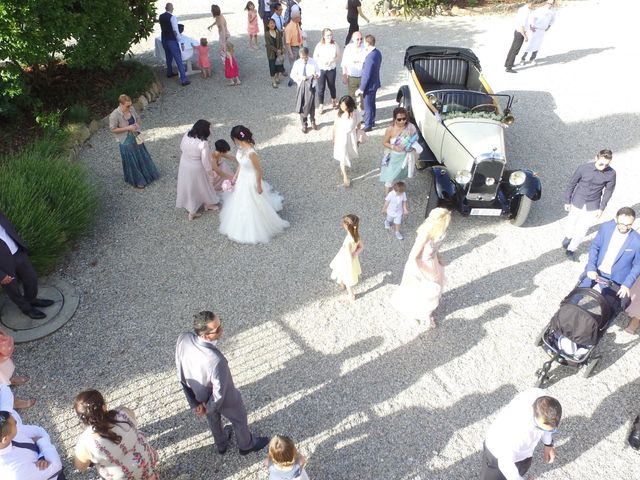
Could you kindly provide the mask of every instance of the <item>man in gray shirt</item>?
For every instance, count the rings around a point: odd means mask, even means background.
[[[589,162],[578,167],[572,177],[565,191],[564,207],[568,214],[566,222],[566,232],[562,245],[566,250],[567,257],[573,261],[577,261],[574,254],[575,251],[596,219],[600,217],[614,191],[616,182],[616,172],[610,165],[612,158],[612,151],[604,148],[596,155],[595,162]]]
[[[225,454],[232,432],[229,426],[223,428],[222,415],[230,420],[235,432],[239,453],[243,455],[263,449],[269,442],[269,437],[254,437],[248,429],[247,414],[240,392],[235,388],[226,357],[217,349],[217,343],[223,332],[221,318],[209,311],[203,311],[193,316],[194,332],[181,333],[176,346],[176,363],[178,377],[190,407],[194,409],[197,416],[206,416],[219,454]]]

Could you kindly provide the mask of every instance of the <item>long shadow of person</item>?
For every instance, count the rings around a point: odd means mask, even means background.
[[[312,438],[314,444],[321,444],[328,439],[338,442],[345,440],[340,424],[351,424],[363,415],[369,416],[380,402],[392,402],[397,395],[409,389],[427,373],[465,353],[487,335],[483,324],[509,312],[509,306],[499,305],[489,309],[476,320],[457,318],[447,320],[446,327],[419,336],[405,344],[384,353],[376,353],[376,349],[383,344],[383,337],[375,336],[356,343],[335,354],[322,353],[309,347],[296,331],[284,322],[280,325],[302,352],[286,362],[276,371],[241,387],[243,398],[250,412],[259,412],[250,428],[254,432],[284,432],[296,439]],[[146,427],[146,431],[168,432],[159,434],[159,448],[208,431],[205,425],[191,426],[188,417],[178,414],[187,421],[177,429],[175,418],[164,419]],[[207,446],[178,453],[174,461],[183,471],[191,465],[204,464],[203,454],[207,456],[207,462],[224,476],[231,474],[243,466],[236,462],[226,463],[211,457],[212,447]],[[309,466],[309,473],[317,478],[341,478],[331,473],[348,468],[349,462],[314,462]],[[422,450],[420,437],[416,436],[407,441],[416,443],[413,448],[418,452]],[[381,427],[376,423],[365,429],[372,436]],[[397,422],[407,417],[398,411]],[[285,381],[294,378],[295,382]]]

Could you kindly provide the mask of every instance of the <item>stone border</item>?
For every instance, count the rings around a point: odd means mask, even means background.
[[[68,124],[65,128],[69,134],[67,146],[69,151],[68,161],[74,162],[78,159],[81,149],[85,142],[95,133],[103,127],[109,126],[109,117],[108,115],[100,120],[92,120],[89,124],[77,123]],[[154,80],[149,87],[149,89],[133,101],[133,105],[137,112],[141,112],[147,107],[149,103],[155,102],[163,92],[164,88],[160,81]]]
[[[23,343],[40,339],[55,332],[67,323],[74,316],[79,304],[79,296],[73,285],[59,277],[41,283],[40,289],[45,297],[49,291],[55,295],[57,302],[53,306],[41,309],[49,315],[44,320],[32,320],[24,316],[15,305],[10,302],[6,295],[0,296],[0,310],[5,316],[5,321],[0,322],[4,331],[10,334],[16,343]],[[9,325],[17,325],[24,322],[25,328],[13,328]],[[59,298],[61,298],[62,304],[58,306]]]

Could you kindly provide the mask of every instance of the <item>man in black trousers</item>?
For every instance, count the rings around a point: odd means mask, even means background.
[[[28,256],[28,249],[12,225],[4,214],[0,211],[0,284],[8,296],[20,309],[26,315],[33,319],[41,319],[46,317],[45,313],[36,307],[47,307],[53,304],[52,300],[37,298],[38,281],[36,272]],[[18,281],[22,282],[24,294],[19,290]]]
[[[517,73],[513,68],[517,56],[525,40],[528,40],[527,33],[529,29],[529,21],[532,10],[538,7],[540,7],[545,0],[532,0],[534,1],[529,1],[518,10],[516,17],[515,27],[513,41],[505,62],[505,71],[509,73]]]

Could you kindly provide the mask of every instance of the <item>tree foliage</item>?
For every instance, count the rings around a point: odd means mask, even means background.
[[[4,64],[0,69],[0,96],[14,97],[25,93],[30,85],[47,83],[49,70],[54,63],[62,59],[74,68],[107,69],[114,66],[126,53],[132,45],[149,36],[153,29],[156,13],[154,0],[1,0],[0,5],[0,59],[4,59]]]

